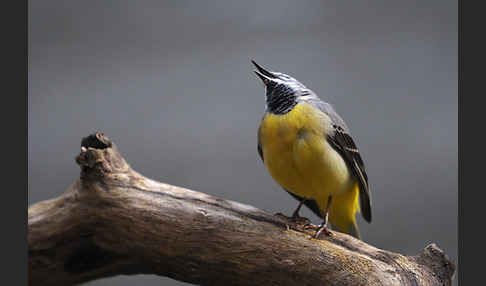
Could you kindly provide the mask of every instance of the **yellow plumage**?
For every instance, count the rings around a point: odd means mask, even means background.
[[[331,120],[325,113],[305,102],[300,102],[285,114],[278,114],[266,113],[261,123],[258,134],[265,166],[275,181],[288,191],[300,197],[312,199],[316,201],[323,217],[327,208],[328,198],[332,195],[332,201],[329,212],[329,222],[340,231],[352,234],[359,237],[355,216],[360,207],[358,199],[359,191],[357,180],[351,174],[341,155],[328,143],[326,136],[331,130]]]
[[[371,199],[370,190],[363,160],[346,124],[331,105],[321,100],[315,93],[291,76],[266,69],[252,61],[256,68],[255,73],[265,85],[266,107],[265,113],[258,131],[258,152],[272,178],[300,202],[291,218],[298,218],[300,208],[304,204],[324,220],[313,237],[318,237],[323,230],[328,235],[328,220],[336,230],[361,238],[356,221],[356,212],[361,211],[365,220],[371,223]]]

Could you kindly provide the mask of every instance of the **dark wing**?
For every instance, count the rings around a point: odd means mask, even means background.
[[[304,205],[308,207],[313,213],[322,218],[322,216],[319,208],[317,204],[314,200],[308,199],[304,202]],[[262,160],[263,162],[264,160],[264,159],[261,142],[260,139],[260,128],[258,131],[258,137],[257,150],[259,155]],[[298,201],[302,201],[303,198],[292,193],[285,189],[284,190],[286,191],[294,198]]]
[[[262,147],[260,139],[260,128],[262,127],[259,127],[257,137],[258,137],[258,141],[257,146],[258,153],[262,161],[263,162],[264,162],[264,158],[263,154]]]
[[[368,179],[363,162],[358,149],[350,135],[341,127],[337,125],[334,125],[335,130],[334,134],[327,137],[328,141],[331,145],[344,159],[352,173],[358,178],[360,194],[360,205],[362,214],[366,221],[371,222],[372,217],[371,214],[371,203]]]
[[[344,159],[349,168],[358,179],[360,192],[360,205],[362,214],[366,221],[371,222],[372,217],[371,212],[371,200],[370,189],[367,176],[363,162],[358,149],[351,136],[350,137],[350,132],[345,122],[337,113],[330,104],[322,101],[318,97],[308,100],[309,103],[319,108],[324,113],[330,117],[334,128],[334,133],[327,136],[328,141],[331,145]]]

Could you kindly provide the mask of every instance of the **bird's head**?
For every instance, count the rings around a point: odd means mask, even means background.
[[[313,94],[310,90],[297,80],[289,75],[269,70],[264,68],[256,63],[255,61],[251,60],[256,69],[254,72],[263,82],[266,90],[266,102],[268,111],[277,114],[284,114],[290,111],[297,103],[299,99],[305,96],[312,96]]]

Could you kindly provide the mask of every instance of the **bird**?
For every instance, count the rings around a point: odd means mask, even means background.
[[[333,235],[329,229],[329,222],[333,230],[349,234],[362,240],[356,220],[356,213],[360,212],[368,223],[372,221],[370,187],[363,160],[349,129],[344,121],[330,104],[320,99],[317,94],[289,75],[264,68],[251,59],[251,63],[255,66],[254,72],[265,86],[265,110],[258,129],[257,151],[271,177],[287,192],[299,202],[291,218],[296,219],[300,218],[299,212],[303,204],[324,221],[319,225],[313,225],[316,231],[312,237],[317,238],[322,234]]]

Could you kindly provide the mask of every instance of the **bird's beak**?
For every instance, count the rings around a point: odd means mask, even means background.
[[[263,82],[266,86],[271,79],[277,78],[277,76],[275,75],[270,71],[257,64],[254,60],[251,60],[252,64],[258,69],[253,72],[263,81]]]

